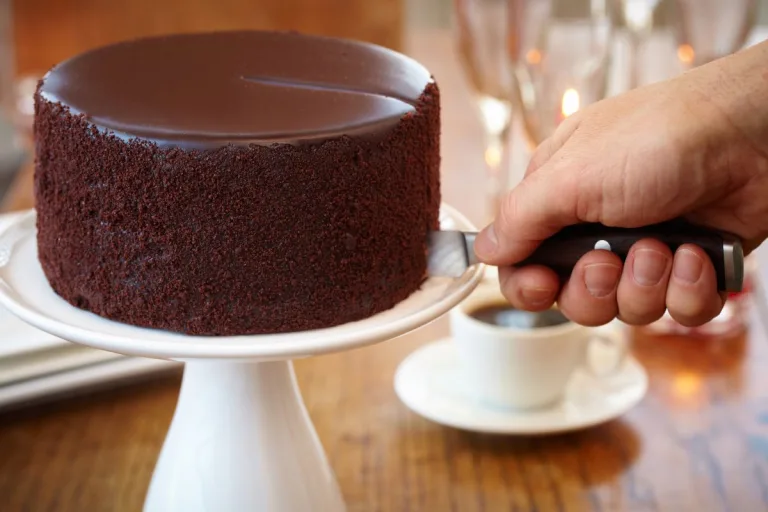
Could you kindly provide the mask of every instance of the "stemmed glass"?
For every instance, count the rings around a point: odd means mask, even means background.
[[[13,17],[13,0],[0,0],[0,119],[12,125],[17,146],[27,148],[31,147],[32,129],[32,123],[34,112],[34,101],[33,97],[39,77],[33,74],[17,75],[16,70]]]
[[[630,48],[629,85],[630,89],[637,87],[640,83],[640,50],[643,44],[647,39],[653,28],[654,14],[655,10],[660,2],[660,0],[620,0],[621,6],[621,12],[624,23],[628,31]]]
[[[701,65],[739,50],[746,43],[748,36],[756,21],[757,0],[677,0],[677,24],[678,56],[683,64],[694,67]]]
[[[23,147],[26,141],[21,135],[17,126],[16,103],[16,87],[14,49],[12,27],[12,10],[11,0],[0,0],[0,200],[2,198],[15,177],[24,157]]]
[[[505,165],[509,154],[509,134],[512,118],[512,92],[513,82],[506,51],[508,37],[507,12],[508,0],[454,0],[456,46],[457,52],[473,94],[483,128],[485,144],[484,153],[491,204],[489,215],[494,215],[501,197],[510,185],[508,170]]]
[[[13,106],[12,100],[14,87],[14,52],[12,28],[11,5],[11,0],[0,0],[0,108],[3,111]]]
[[[592,0],[588,12],[575,10],[566,0],[509,0],[509,23],[511,35],[508,46],[509,58],[515,80],[515,104],[520,111],[531,150],[553,133],[559,123],[582,107],[605,97],[607,91],[610,59],[613,37],[613,24],[606,3],[600,0]]]

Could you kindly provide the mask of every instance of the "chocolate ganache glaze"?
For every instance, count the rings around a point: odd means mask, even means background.
[[[408,57],[372,44],[292,33],[248,31],[176,35],[128,41],[86,52],[54,67],[42,80],[35,97],[36,172],[35,179],[39,258],[50,285],[62,297],[77,307],[126,323],[199,335],[228,335],[283,332],[321,328],[361,319],[392,307],[417,289],[426,275],[426,230],[438,228],[439,190],[439,92],[427,69]]]

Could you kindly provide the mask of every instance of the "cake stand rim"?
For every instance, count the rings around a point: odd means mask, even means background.
[[[125,355],[184,361],[203,359],[255,361],[265,361],[300,358],[354,349],[401,336],[434,320],[446,313],[470,294],[482,279],[485,266],[481,263],[470,268],[455,281],[464,281],[454,290],[403,317],[353,332],[337,333],[332,332],[348,325],[369,321],[378,315],[348,324],[309,331],[269,334],[226,336],[193,336],[155,329],[134,326],[100,317],[72,306],[50,289],[42,293],[50,293],[65,307],[78,314],[90,315],[103,324],[117,328],[129,328],[137,333],[131,337],[86,328],[46,315],[32,304],[27,304],[8,281],[2,270],[12,262],[18,251],[11,251],[7,262],[0,259],[0,304],[24,321],[41,330],[71,342]],[[446,203],[440,203],[440,218],[447,217],[458,224],[458,229],[475,230],[474,225],[460,212]],[[9,232],[36,217],[36,210],[32,209],[10,222],[0,233],[0,242]],[[34,237],[36,226],[27,227],[20,239]],[[34,271],[33,265],[40,265],[39,260],[23,262],[25,270]],[[142,332],[149,336],[153,334],[163,336],[163,340],[141,338]],[[260,339],[262,343],[244,343],[248,339]],[[264,343],[264,338],[274,338],[268,343]],[[427,278],[426,283],[436,278]]]

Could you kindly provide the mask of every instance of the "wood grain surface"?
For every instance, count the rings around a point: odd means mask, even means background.
[[[368,348],[300,361],[295,366],[307,407],[338,478],[350,511],[724,511],[768,511],[768,343],[761,325],[748,336],[707,341],[678,338],[653,339],[636,337],[633,352],[651,374],[651,391],[642,403],[622,418],[585,431],[548,437],[519,437],[472,434],[436,425],[408,411],[393,394],[392,377],[397,364],[417,347],[447,333],[443,319],[405,337]],[[3,511],[140,511],[152,470],[171,419],[180,381],[174,377],[122,389],[0,415],[0,488]]]
[[[445,317],[401,338],[362,349],[298,361],[296,371],[305,402],[337,476],[350,511],[415,512],[468,511],[577,511],[752,512],[768,510],[768,332],[764,323],[768,316],[761,300],[753,310],[748,334],[730,339],[700,340],[633,336],[633,352],[650,374],[650,391],[642,403],[621,418],[584,431],[545,437],[483,436],[440,426],[411,413],[395,396],[392,380],[396,366],[414,349],[449,334]],[[178,396],[179,376],[172,376],[147,383],[0,414],[0,512],[130,512],[139,511]],[[479,148],[479,139],[472,142],[471,112],[457,105],[467,105],[459,79],[446,67],[428,35],[424,55],[440,81],[446,104],[444,152],[448,159],[443,190],[459,209],[472,210],[471,181],[454,164]],[[26,168],[4,209],[31,207],[30,168]]]

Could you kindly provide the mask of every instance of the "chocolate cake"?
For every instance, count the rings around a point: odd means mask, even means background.
[[[92,50],[55,66],[40,82],[35,98],[36,169],[35,178],[39,260],[51,286],[59,296],[79,308],[124,323],[197,335],[231,335],[284,332],[322,328],[359,320],[393,307],[419,288],[426,274],[426,231],[438,227],[439,191],[439,92],[427,69],[404,55],[370,44],[294,33],[246,31],[178,35],[140,39]]]

